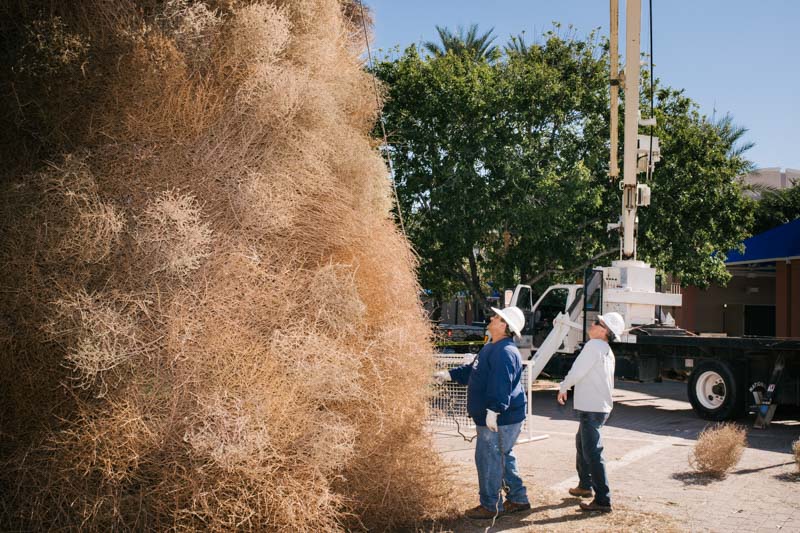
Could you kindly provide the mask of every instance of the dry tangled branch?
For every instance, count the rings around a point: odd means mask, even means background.
[[[213,49],[213,41],[223,20],[218,10],[211,8],[202,2],[192,3],[187,0],[168,0],[165,4],[162,12],[155,17],[156,21],[163,31],[172,37],[176,46],[184,55],[189,62],[198,65],[202,64],[208,57]]]
[[[107,258],[113,248],[119,241],[125,227],[124,214],[111,202],[100,198],[97,181],[82,157],[69,156],[60,164],[49,163],[47,170],[36,177],[41,183],[43,190],[42,209],[49,225],[48,230],[58,242],[45,251],[62,260],[73,258],[90,263],[97,263]]]
[[[165,270],[175,276],[182,277],[199,268],[203,259],[209,256],[211,252],[212,231],[208,222],[203,222],[200,207],[192,195],[178,195],[173,191],[168,191],[159,195],[146,206],[139,225],[137,240],[141,247],[156,255],[156,270]]]
[[[52,339],[58,341],[65,349],[65,363],[76,372],[76,385],[81,388],[90,388],[99,382],[103,385],[98,387],[99,395],[104,395],[108,384],[105,376],[110,372],[127,363],[146,352],[146,348],[138,330],[136,315],[143,303],[132,299],[112,298],[107,295],[90,295],[84,291],[80,291],[53,302],[54,314],[45,326]]]

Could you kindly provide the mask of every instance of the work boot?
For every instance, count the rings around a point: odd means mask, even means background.
[[[585,489],[579,486],[574,488],[570,488],[568,491],[570,495],[584,498],[588,498],[593,496],[593,491],[590,489]]]
[[[474,519],[490,519],[494,518],[496,514],[502,514],[502,512],[497,513],[496,511],[487,509],[487,508],[481,505],[479,505],[474,508],[467,510],[464,514],[467,518]]]
[[[531,503],[517,503],[509,500],[505,500],[504,505],[504,513],[515,513],[525,511],[531,510]]]
[[[609,505],[604,505],[598,504],[594,499],[589,503],[580,502],[579,506],[582,511],[591,512],[595,512],[608,513],[612,512],[612,507]]]

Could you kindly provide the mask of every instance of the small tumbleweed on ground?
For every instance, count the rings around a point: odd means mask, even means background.
[[[698,472],[714,477],[723,478],[739,461],[746,444],[746,433],[744,428],[736,424],[730,423],[721,423],[705,429],[699,436],[689,459],[690,466]]]

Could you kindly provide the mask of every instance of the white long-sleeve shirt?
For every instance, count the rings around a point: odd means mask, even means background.
[[[615,360],[613,352],[607,342],[599,339],[591,339],[586,344],[574,362],[568,374],[560,384],[560,391],[565,392],[574,385],[574,397],[573,401],[574,409],[582,411],[610,413],[613,406],[612,393],[614,386],[614,380]]]

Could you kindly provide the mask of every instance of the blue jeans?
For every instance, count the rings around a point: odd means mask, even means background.
[[[485,426],[477,426],[477,440],[475,452],[475,460],[478,473],[480,504],[490,510],[503,510],[503,503],[499,496],[504,480],[508,489],[506,499],[515,503],[529,503],[527,492],[519,475],[514,454],[512,450],[521,430],[522,422],[518,423],[498,426],[498,432],[493,432]]]
[[[595,493],[595,501],[600,505],[611,506],[610,490],[606,474],[605,463],[602,455],[603,445],[600,430],[608,418],[609,413],[595,412],[588,412],[576,410],[575,413],[579,420],[579,427],[576,437],[576,467],[579,478],[579,487],[585,489],[593,489]]]

